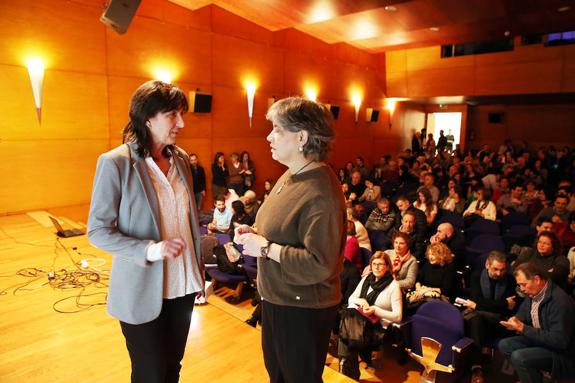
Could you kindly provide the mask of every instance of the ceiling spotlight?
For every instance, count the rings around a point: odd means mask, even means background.
[[[572,8],[569,6],[562,6],[557,9],[558,12],[565,12],[570,10]]]
[[[389,6],[385,6],[384,9],[385,11],[389,11],[392,12],[397,11],[397,7],[392,5],[387,5]]]
[[[439,27],[430,27],[429,30],[433,32],[437,32],[439,31]]]

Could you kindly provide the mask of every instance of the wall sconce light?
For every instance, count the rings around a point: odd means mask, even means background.
[[[163,68],[157,68],[154,72],[154,78],[170,85],[174,77],[173,73],[169,69]]]
[[[359,92],[356,91],[352,93],[352,102],[354,106],[355,112],[355,121],[356,125],[358,123],[359,115],[359,111],[361,104],[362,100],[361,95]]]
[[[254,98],[255,94],[256,86],[255,82],[251,81],[247,81],[244,86],[246,90],[248,109],[249,123],[250,129],[252,126],[253,109],[254,105]]]
[[[318,92],[317,87],[311,84],[308,84],[304,86],[304,93],[306,98],[312,101],[317,101]]]
[[[394,112],[396,107],[397,101],[390,99],[386,99],[385,106],[386,104],[385,108],[388,110],[389,118],[389,127],[391,130]]]
[[[45,69],[44,64],[41,59],[36,58],[27,60],[26,64],[32,87],[37,114],[38,122],[41,123],[41,109],[42,93],[44,73]]]

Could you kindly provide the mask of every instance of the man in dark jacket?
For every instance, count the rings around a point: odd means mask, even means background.
[[[481,369],[483,361],[482,347],[485,347],[489,339],[511,336],[511,332],[502,327],[499,322],[510,315],[515,306],[515,281],[512,275],[506,272],[507,262],[505,254],[498,251],[492,251],[487,258],[484,269],[475,273],[471,276],[471,297],[462,304],[468,308],[464,312],[466,335],[473,339],[477,357],[473,359],[477,363],[472,367],[473,373],[472,383],[482,382],[482,373]]]
[[[554,285],[548,277],[547,272],[531,262],[527,262],[518,266],[514,272],[517,283],[526,297],[521,305],[517,314],[501,324],[509,330],[517,332],[517,336],[504,339],[499,342],[499,349],[510,361],[522,382],[543,382],[541,371],[550,371],[554,380],[566,380],[575,379],[575,339],[574,330],[575,310],[573,300],[560,288]]]
[[[204,169],[198,162],[198,158],[196,154],[193,153],[189,155],[190,168],[192,173],[194,193],[196,203],[198,211],[200,211],[203,198],[206,192],[206,179]]]

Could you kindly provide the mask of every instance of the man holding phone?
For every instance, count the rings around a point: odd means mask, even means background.
[[[575,379],[575,338],[574,331],[575,309],[573,300],[559,287],[555,285],[548,277],[547,272],[531,262],[527,262],[518,266],[513,273],[521,290],[526,296],[516,315],[500,323],[506,328],[517,333],[517,335],[500,341],[499,346],[500,351],[508,358],[516,370],[521,382],[543,382],[541,371],[551,372],[553,380]]]

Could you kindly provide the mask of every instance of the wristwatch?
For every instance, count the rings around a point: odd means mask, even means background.
[[[266,245],[261,247],[260,252],[262,258],[267,260],[268,258],[269,260],[268,255],[270,250],[271,242],[268,241]]]

